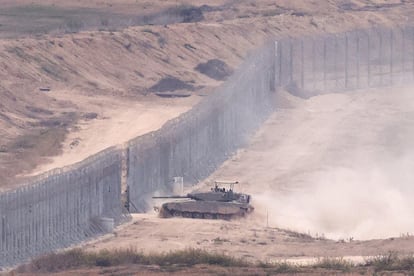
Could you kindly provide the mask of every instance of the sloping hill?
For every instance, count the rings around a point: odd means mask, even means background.
[[[303,3],[282,0],[276,1],[200,1],[185,5],[185,1],[172,3],[161,1],[108,1],[72,2],[64,4],[60,1],[44,0],[33,6],[30,1],[6,1],[0,9],[0,27],[8,37],[0,40],[0,99],[0,168],[1,186],[15,182],[14,176],[40,172],[55,167],[78,161],[106,147],[122,143],[135,136],[157,128],[164,122],[186,110],[221,83],[194,68],[213,59],[221,61],[231,69],[235,69],[250,50],[259,46],[267,39],[276,35],[301,35],[322,32],[332,32],[375,24],[393,24],[409,20],[413,4],[394,1],[392,5],[375,1],[307,1]],[[158,85],[167,80],[167,88],[173,84],[175,91],[166,91],[192,97],[168,99],[156,96]],[[76,34],[60,26],[68,20],[68,8],[76,17],[77,22],[81,22]],[[50,28],[26,30],[19,27],[17,23],[23,18],[34,27],[45,25],[45,20]],[[126,135],[99,135],[104,128]],[[89,20],[95,15],[104,20],[95,24]],[[106,136],[102,141],[95,139]],[[64,157],[72,153],[71,158]]]

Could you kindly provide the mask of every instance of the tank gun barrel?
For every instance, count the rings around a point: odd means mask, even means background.
[[[185,198],[189,198],[189,196],[184,196],[172,195],[170,196],[154,196],[151,198],[156,199],[172,199]]]

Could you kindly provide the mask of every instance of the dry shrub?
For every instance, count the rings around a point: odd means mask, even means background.
[[[186,266],[192,266],[198,264],[206,264],[222,266],[246,266],[249,264],[239,259],[238,259],[221,254],[213,253],[198,249],[188,249],[165,253],[149,254],[145,254],[132,249],[108,251],[109,250],[103,250],[99,252],[87,252],[80,249],[74,249],[60,253],[53,253],[36,258],[29,264],[21,266],[16,270],[19,272],[53,272],[82,267],[91,267],[95,266],[106,267],[128,264],[154,265],[165,266],[181,265]]]
[[[341,258],[323,258],[316,263],[311,267],[316,268],[321,268],[329,270],[345,271],[349,271],[355,266],[352,262],[345,260]]]
[[[62,253],[53,253],[39,257],[35,259],[29,264],[21,266],[16,270],[19,272],[54,272],[82,266],[88,261],[85,257],[85,253],[79,249],[75,249]]]
[[[365,265],[373,267],[377,271],[414,271],[414,256],[400,256],[395,252],[388,252],[387,254],[381,255],[371,258],[367,260]]]

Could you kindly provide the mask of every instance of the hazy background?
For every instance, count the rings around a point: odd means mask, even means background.
[[[248,149],[240,151],[232,160],[227,162],[212,178],[237,178],[243,183],[241,189],[252,194],[256,211],[255,217],[260,225],[266,224],[268,219],[269,226],[289,229],[317,236],[339,239],[367,239],[406,235],[414,232],[414,203],[414,91],[413,87],[399,87],[360,91],[344,94],[332,94],[317,96],[307,100],[296,98],[285,92],[278,94],[278,110],[266,123],[253,140],[251,145]]]

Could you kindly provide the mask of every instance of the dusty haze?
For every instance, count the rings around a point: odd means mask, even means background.
[[[227,162],[210,180],[217,178],[237,178],[245,184],[242,189],[253,194],[259,220],[263,223],[268,215],[269,225],[331,238],[352,238],[364,239],[381,238],[411,233],[414,227],[412,199],[414,194],[414,172],[413,168],[414,160],[414,102],[413,87],[401,87],[399,88],[385,88],[378,90],[360,91],[344,94],[331,94],[318,96],[307,100],[296,98],[287,93],[281,93],[277,100],[279,107],[277,111],[266,123],[253,140],[249,148],[238,153],[232,160]]]
[[[95,250],[115,248],[133,248],[145,252],[160,252],[188,248],[199,248],[214,252],[218,252],[252,261],[302,261],[310,258],[388,255],[390,251],[402,254],[412,254],[414,247],[412,205],[414,175],[413,170],[414,98],[413,87],[400,87],[356,91],[343,94],[327,94],[304,100],[281,91],[276,98],[278,108],[257,133],[247,148],[240,151],[204,182],[193,188],[204,189],[216,179],[239,180],[241,184],[237,189],[252,194],[255,211],[249,218],[229,221],[184,219],[180,218],[165,219],[157,218],[155,213],[133,215],[133,221],[99,240],[83,247],[89,250]]]

